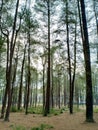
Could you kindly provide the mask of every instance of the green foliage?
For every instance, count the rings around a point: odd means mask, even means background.
[[[24,109],[22,107],[19,111],[16,106],[12,106],[11,108],[11,112],[24,112]]]
[[[40,130],[40,128],[39,127],[35,127],[30,130]]]
[[[98,107],[96,108],[94,108],[94,113],[98,113]]]
[[[54,127],[48,124],[42,124],[38,127],[35,127],[30,130],[41,130],[52,129]]]
[[[52,109],[50,110],[50,114],[57,115],[61,114],[61,113],[65,112],[66,109],[64,108],[60,108],[62,109]]]
[[[42,114],[43,110],[43,108],[39,106],[35,107],[32,107],[28,109],[28,112],[32,114]]]
[[[32,107],[28,109],[28,112],[31,114],[42,114],[43,112],[43,108],[40,106],[36,106],[38,107]],[[60,109],[54,109],[56,108],[50,109],[50,115],[58,115],[64,112],[65,112],[66,108],[64,107]]]
[[[11,108],[11,112],[17,112],[17,110],[16,106],[12,106]]]
[[[45,130],[52,129],[54,127],[48,124],[41,124],[40,126],[31,128],[30,130]],[[28,130],[23,126],[15,126],[11,125],[10,127],[12,127],[12,130]]]
[[[22,16],[23,15],[23,22],[21,26],[22,27],[21,29],[22,29],[22,32],[26,33],[25,32],[27,32],[32,30],[34,32],[39,26],[37,20],[35,19],[35,14],[34,13],[32,14],[32,13],[30,9],[24,9],[24,10],[22,10],[22,13],[20,13],[20,16]],[[31,29],[29,30],[29,29]],[[24,14],[24,15],[23,14]]]

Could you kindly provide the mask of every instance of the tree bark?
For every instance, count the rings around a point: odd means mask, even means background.
[[[16,26],[17,14],[18,12],[19,0],[17,0],[16,7],[16,9],[14,19],[13,28],[11,40],[10,45],[10,51],[9,58],[10,56],[9,65],[8,72],[7,83],[7,87],[6,85],[8,92],[8,102],[5,116],[5,121],[9,121],[10,109],[12,100],[11,93],[11,88],[12,74],[12,62],[14,51],[14,47],[16,47],[12,45],[14,45],[14,41],[13,43],[15,34]]]
[[[81,8],[82,17],[83,31],[83,37],[84,35],[83,39],[84,37],[83,48],[84,54],[85,64],[86,78],[86,121],[89,122],[94,122],[93,117],[93,98],[92,87],[92,83],[91,68],[90,54],[89,43],[88,32],[87,28],[87,24],[85,10],[85,5],[84,0],[80,0]]]
[[[17,52],[17,57],[15,58],[15,63],[14,63],[14,70],[13,70],[14,72],[13,72],[13,79],[12,79],[12,90],[11,89],[12,105],[14,105],[15,102],[14,101],[15,94],[17,96],[17,93],[14,93],[14,89],[16,88],[14,87],[15,86],[15,81],[16,81],[17,64],[18,65],[18,52]],[[13,93],[14,93],[14,96]],[[19,49],[19,48],[18,48]],[[19,50],[18,51],[19,51]]]
[[[47,116],[47,115],[50,111],[50,85],[51,87],[50,83],[51,85],[50,78],[50,0],[47,1],[48,13],[48,62],[47,75],[47,84],[46,97],[45,111],[44,115]]]
[[[29,22],[28,43],[29,43],[29,46],[28,46],[28,72],[27,72],[27,96],[26,96],[27,98],[26,98],[26,112],[25,113],[28,114],[29,98],[30,98],[30,82],[31,82],[31,72],[30,72],[30,44],[31,44],[31,41],[30,41],[30,23]],[[29,21],[30,22],[30,21]]]
[[[60,80],[59,71],[58,74],[58,104],[59,110],[61,106],[60,103],[60,90],[61,86],[60,88],[61,83],[60,85]]]
[[[69,79],[69,85],[70,89],[69,100],[69,108],[70,110],[69,109],[71,115],[73,113],[72,108],[72,82],[71,84],[72,80],[71,67],[71,62],[70,53],[69,40],[69,29],[68,16],[68,0],[66,2],[66,23],[67,37],[67,43],[68,57],[68,61],[69,69],[68,67]]]
[[[76,67],[76,46],[77,32],[77,23],[75,23],[75,33],[74,46],[74,66],[73,70],[72,83],[72,114],[73,112],[73,103],[74,101],[73,102],[74,98],[74,90],[75,84],[74,86],[75,81]]]
[[[23,78],[24,68],[25,58],[26,50],[26,46],[25,44],[24,52],[23,61],[22,62],[21,71],[20,84],[19,90],[18,101],[18,110],[20,110],[22,101],[22,94],[23,82]]]
[[[45,76],[45,64],[43,64],[43,112],[45,108],[45,82],[44,84]]]
[[[6,35],[5,35],[7,38],[7,56],[6,69],[6,84],[5,91],[2,104],[1,114],[1,118],[4,118],[5,109],[6,107],[7,97],[8,91],[7,87],[8,83],[8,78],[9,74],[8,72],[9,58],[9,33]]]

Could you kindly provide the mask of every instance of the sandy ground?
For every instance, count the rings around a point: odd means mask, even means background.
[[[72,115],[71,115],[67,112],[64,113],[60,115],[52,116],[48,117],[44,117],[41,115],[36,115],[30,114],[26,115],[23,113],[11,113],[10,118],[10,122],[4,122],[1,118],[0,121],[0,130],[13,130],[12,127],[13,126],[23,126],[27,129],[25,130],[30,130],[30,128],[32,128],[36,126],[40,126],[40,124],[48,124],[54,127],[50,130],[98,130],[98,113],[96,113],[94,114],[94,118],[96,122],[97,123],[87,123],[83,122],[85,121],[85,113],[80,112],[76,113],[75,113]]]

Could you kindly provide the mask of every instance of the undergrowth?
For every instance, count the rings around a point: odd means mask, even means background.
[[[40,126],[31,128],[29,130],[49,130],[53,128],[54,127],[48,124],[41,124]],[[27,129],[23,126],[9,126],[12,127],[12,130],[27,130],[29,129]]]
[[[54,127],[48,124],[42,124],[38,127],[34,127],[30,130],[45,130],[52,129]]]

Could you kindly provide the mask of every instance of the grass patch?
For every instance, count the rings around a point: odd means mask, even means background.
[[[12,130],[26,130],[26,128],[22,126],[12,126]]]
[[[42,114],[43,112],[43,108],[38,106],[35,108],[36,107],[32,107],[28,109],[28,113],[33,114]]]
[[[98,113],[98,108],[94,108],[94,113]]]
[[[45,130],[52,129],[54,127],[48,124],[42,124],[38,127],[34,127],[30,130]]]
[[[11,112],[18,112],[17,107],[16,106],[12,106],[11,108]]]
[[[56,109],[54,108],[50,110],[50,114],[57,115],[58,115],[65,112],[66,110],[66,108],[64,107],[60,109]]]
[[[24,108],[20,108],[20,110],[18,110],[16,106],[12,106],[11,108],[11,112],[24,112]]]
[[[42,106],[38,106],[36,107],[32,107],[28,108],[28,113],[31,114],[43,114],[44,112],[43,111],[43,107]],[[65,112],[67,110],[66,107],[62,107],[61,109],[57,108],[51,108],[50,110],[50,114],[47,115],[49,116],[54,115],[58,115]],[[19,111],[16,106],[12,106],[11,108],[11,112],[23,112],[26,110],[23,108],[22,107]]]

